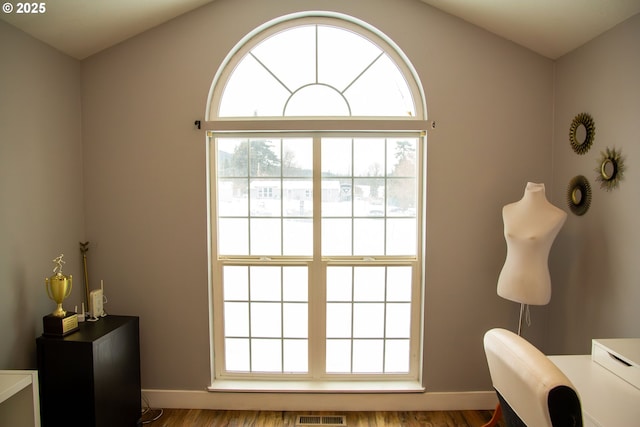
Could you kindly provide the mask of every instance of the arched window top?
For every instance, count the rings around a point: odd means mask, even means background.
[[[279,118],[401,118],[426,119],[426,110],[420,82],[410,62],[393,42],[371,26],[344,15],[314,12],[290,15],[265,24],[243,39],[227,57],[215,76],[210,93],[207,114],[208,120]]]

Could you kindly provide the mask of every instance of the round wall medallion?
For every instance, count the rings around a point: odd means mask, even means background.
[[[611,149],[607,148],[605,152],[601,152],[601,156],[596,169],[597,174],[596,179],[600,183],[600,187],[608,191],[615,189],[623,178],[625,166],[624,165],[624,160],[620,152],[614,148]]]
[[[576,215],[580,216],[585,214],[590,207],[592,194],[591,193],[591,187],[586,177],[578,175],[571,180],[568,187],[567,196],[568,205],[571,211]]]
[[[581,155],[586,153],[590,148],[592,146],[595,135],[595,126],[592,117],[586,113],[580,113],[574,118],[570,127],[570,143],[572,148],[576,153]]]

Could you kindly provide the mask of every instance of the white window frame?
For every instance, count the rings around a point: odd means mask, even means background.
[[[362,22],[346,16],[332,13],[314,13],[289,15],[260,27],[243,39],[229,55],[214,78],[206,114],[208,121],[203,124],[207,131],[207,189],[209,214],[208,220],[210,334],[211,374],[211,389],[216,389],[213,384],[225,379],[299,380],[321,382],[331,381],[368,380],[373,382],[411,380],[420,384],[422,364],[422,355],[424,279],[423,265],[424,261],[425,233],[424,225],[426,161],[426,105],[419,80],[409,61],[393,42],[373,28]],[[215,137],[274,136],[274,133],[289,136],[310,136],[316,141],[323,137],[348,135],[354,137],[375,135],[388,137],[399,134],[417,137],[419,141],[416,156],[418,179],[418,199],[417,220],[418,226],[417,253],[415,257],[386,257],[382,260],[365,260],[360,257],[344,257],[328,258],[317,255],[307,260],[287,257],[274,257],[267,260],[257,260],[250,257],[230,259],[217,255],[217,246],[215,168]],[[326,323],[325,310],[324,286],[313,286],[309,282],[309,354],[321,355],[309,367],[309,373],[304,375],[290,374],[283,375],[261,374],[230,374],[221,369],[224,365],[222,317],[222,286],[218,285],[223,265],[253,265],[257,261],[262,265],[309,265],[311,275],[323,281],[327,265],[411,265],[415,273],[412,286],[411,360],[409,373],[400,375],[384,374],[366,375],[344,374],[324,374],[325,352],[324,327]],[[220,94],[218,82],[224,81],[245,50],[253,46],[260,40],[287,25],[298,25],[301,20],[337,19],[345,26],[350,26],[370,39],[375,33],[382,42],[380,46],[393,47],[384,51],[392,55],[405,74],[415,98],[417,115],[413,117],[391,118],[332,117],[326,118],[217,118],[213,108],[219,101]],[[320,227],[314,228],[314,253],[319,255]],[[321,191],[313,191],[315,211],[320,212],[321,200]],[[314,156],[314,169],[320,168],[320,153],[317,147]],[[320,178],[315,177],[314,188],[320,188]],[[322,219],[314,215],[314,222]]]

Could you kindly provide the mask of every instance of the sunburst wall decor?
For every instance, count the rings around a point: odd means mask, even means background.
[[[620,181],[623,179],[625,170],[624,159],[620,151],[615,148],[606,148],[606,151],[601,152],[601,156],[596,169],[597,174],[596,179],[600,184],[600,188],[609,191],[614,190],[618,186]]]
[[[573,150],[580,155],[584,154],[589,150],[593,143],[595,135],[595,126],[592,117],[587,113],[579,113],[573,120],[570,127],[570,143]]]
[[[586,177],[580,175],[576,176],[570,181],[567,192],[567,199],[569,208],[575,215],[582,216],[587,212],[590,206],[592,196],[591,187]]]

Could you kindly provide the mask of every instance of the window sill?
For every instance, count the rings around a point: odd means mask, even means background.
[[[211,392],[231,392],[270,393],[422,393],[426,390],[421,384],[416,381],[303,381],[267,381],[245,380],[215,380],[207,389]]]

